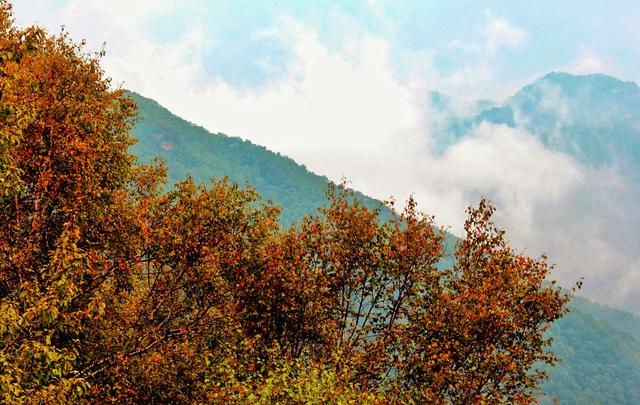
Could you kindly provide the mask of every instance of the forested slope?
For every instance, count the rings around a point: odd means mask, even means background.
[[[153,100],[131,93],[132,97],[139,106],[139,121],[131,134],[139,140],[132,148],[132,152],[138,156],[142,162],[149,162],[155,157],[162,157],[168,165],[169,182],[172,183],[191,175],[196,182],[206,183],[211,179],[225,176],[242,185],[249,185],[256,188],[263,198],[274,201],[278,205],[285,208],[280,216],[286,225],[296,221],[305,215],[312,213],[326,202],[325,193],[329,179],[325,177],[314,174],[290,158],[270,151],[263,147],[241,139],[220,133],[212,134],[203,128],[188,122],[172,114],[166,109]],[[380,206],[379,202],[360,194],[359,197],[371,207]]]
[[[561,403],[590,404],[640,404],[640,318],[630,313],[594,303],[576,296],[570,305],[571,313],[556,323],[551,330],[554,340],[553,349],[563,361],[551,373],[551,380],[544,388],[549,397],[556,396]]]

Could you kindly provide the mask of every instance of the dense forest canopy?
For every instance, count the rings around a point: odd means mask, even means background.
[[[455,264],[446,270],[436,267],[443,257],[443,232],[436,231],[432,217],[420,213],[412,200],[387,221],[379,221],[378,211],[360,203],[343,184],[327,188],[328,205],[286,229],[279,224],[279,209],[263,201],[255,191],[220,178],[203,187],[188,178],[165,190],[166,170],[163,164],[141,165],[127,150],[134,142],[129,133],[135,120],[135,105],[123,90],[114,90],[99,65],[100,55],[89,55],[64,34],[53,36],[36,27],[23,30],[13,27],[10,4],[0,0],[0,205],[0,397],[6,403],[143,402],[426,403],[534,403],[546,373],[543,365],[552,366],[556,361],[544,332],[564,314],[571,295],[546,280],[550,270],[545,258],[534,259],[517,254],[490,220],[495,209],[485,201],[469,211],[465,236],[455,248]]]

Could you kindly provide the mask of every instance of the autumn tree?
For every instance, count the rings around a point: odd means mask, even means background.
[[[134,254],[119,235],[127,215],[119,215],[127,204],[124,198],[132,160],[127,150],[132,141],[128,134],[134,113],[134,105],[119,91],[109,91],[109,81],[104,79],[96,58],[87,56],[64,35],[52,38],[38,28],[19,30],[12,27],[9,4],[3,1],[0,5],[0,93],[2,164],[0,171],[3,187],[0,197],[0,334],[2,341],[2,394],[5,400],[27,396],[36,401],[58,400],[80,395],[86,386],[85,381],[73,376],[85,330],[101,309],[93,299],[103,280],[117,273],[121,259]]]
[[[546,279],[549,275],[550,269],[544,256],[537,260],[517,254],[506,242],[503,230],[497,229],[491,220],[494,208],[482,199],[477,209],[469,209],[469,217],[465,224],[466,237],[458,243],[455,253],[455,264],[452,269],[442,271],[440,281],[428,294],[419,296],[412,302],[403,336],[402,359],[398,368],[398,387],[404,396],[420,402],[465,404],[470,403],[534,403],[539,395],[539,388],[546,375],[541,365],[553,365],[557,359],[547,349],[552,339],[545,335],[551,324],[567,312],[566,305],[571,297],[570,292],[564,292]]]
[[[352,357],[360,369],[367,385],[377,385],[388,376],[392,368],[398,329],[404,320],[409,303],[419,295],[427,294],[439,278],[436,265],[443,255],[442,243],[444,232],[435,230],[432,218],[417,212],[413,199],[409,201],[405,210],[386,222],[380,222],[380,209],[371,210],[359,202],[351,191],[343,185],[329,187],[328,197],[330,202],[329,208],[319,209],[319,215],[308,218],[301,225],[302,231],[309,238],[313,261],[312,265],[320,268],[320,272],[328,277],[328,292],[331,300],[330,323],[334,328],[330,349]]]
[[[279,227],[279,210],[252,191],[221,178],[205,186],[188,179],[166,188],[166,169],[161,161],[149,166],[139,165],[127,149],[134,141],[128,134],[135,121],[135,107],[122,89],[114,89],[98,64],[102,54],[88,55],[64,33],[53,36],[36,27],[19,30],[12,25],[10,4],[0,0],[0,401],[13,403],[118,402],[317,402],[432,403],[533,402],[545,373],[535,367],[555,362],[544,333],[564,312],[570,296],[546,280],[550,270],[544,259],[536,260],[515,253],[490,219],[494,209],[484,201],[470,213],[452,268],[442,271],[445,231],[436,228],[432,217],[419,213],[414,200],[384,219],[380,209],[366,208],[345,185],[328,187],[328,205],[286,230]]]
[[[6,401],[65,402],[83,397],[98,400],[172,400],[194,397],[195,381],[201,381],[205,361],[217,348],[242,339],[234,334],[241,311],[233,299],[244,274],[258,256],[264,241],[277,231],[276,209],[255,205],[257,194],[219,180],[206,189],[187,180],[167,193],[161,192],[165,178],[163,166],[141,167],[127,151],[134,140],[127,134],[134,121],[135,107],[123,90],[114,90],[99,68],[99,55],[87,55],[64,34],[54,37],[35,27],[21,30],[12,27],[9,4],[2,2],[2,74],[0,81],[2,120],[2,209],[0,213],[0,335],[2,339],[0,391]]]

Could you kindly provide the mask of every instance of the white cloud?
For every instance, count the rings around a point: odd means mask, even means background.
[[[526,32],[522,29],[514,26],[504,17],[498,17],[488,12],[486,15],[487,22],[484,29],[485,43],[485,47],[490,53],[494,53],[502,47],[512,49],[519,47],[525,43],[527,36]]]
[[[498,205],[501,220],[506,226],[524,231],[533,228],[533,213],[537,205],[543,201],[558,200],[573,189],[574,185],[581,181],[581,173],[577,165],[564,155],[548,151],[536,138],[522,130],[483,123],[468,136],[448,149],[442,157],[432,154],[428,148],[428,141],[420,131],[409,131],[390,138],[378,148],[363,156],[359,149],[331,148],[325,156],[310,150],[303,154],[304,161],[311,162],[311,166],[322,166],[322,162],[329,158],[331,167],[325,166],[325,172],[333,172],[334,177],[345,174],[357,188],[380,199],[385,199],[392,195],[401,199],[413,193],[421,204],[421,208],[436,214],[438,222],[452,226],[452,231],[460,235],[465,216],[465,209],[483,196],[490,198]]]
[[[366,34],[353,39],[346,52],[332,51],[321,42],[314,31],[300,22],[284,17],[270,31],[255,34],[273,36],[291,49],[293,56],[282,79],[257,89],[236,88],[221,77],[206,78],[203,71],[203,51],[210,43],[202,26],[194,25],[177,40],[167,44],[158,43],[146,34],[143,23],[154,3],[150,1],[135,2],[133,10],[118,4],[92,0],[87,2],[76,0],[59,9],[44,1],[37,10],[16,8],[20,23],[28,16],[53,30],[64,20],[75,38],[87,37],[90,47],[100,48],[103,36],[107,37],[107,54],[102,63],[110,76],[127,87],[156,99],[180,115],[212,129],[243,137],[283,152],[293,148],[335,145],[358,147],[376,144],[390,135],[420,121],[421,112],[414,106],[411,92],[395,80],[390,63],[388,42],[378,37]]]
[[[568,70],[572,73],[577,74],[581,74],[600,73],[605,71],[606,65],[605,61],[599,56],[595,54],[589,50],[584,50],[578,58],[571,63]]]
[[[211,129],[246,138],[275,150],[286,153],[301,148],[311,149],[337,145],[364,148],[379,143],[388,136],[420,121],[420,112],[412,103],[412,94],[395,81],[389,65],[388,44],[380,38],[369,36],[361,37],[354,51],[347,55],[331,51],[320,42],[315,33],[307,27],[291,19],[284,18],[279,25],[268,34],[278,38],[291,49],[293,56],[284,78],[259,89],[237,89],[220,77],[206,81],[201,69],[202,61],[203,32],[194,28],[172,45],[162,46],[146,41],[134,41],[131,52],[105,61],[109,71],[117,77],[127,77],[125,85],[159,100],[173,111]]]
[[[640,313],[640,303],[637,299],[637,293],[640,289],[640,279],[638,275],[640,260],[637,243],[640,237],[640,215],[633,209],[638,197],[628,185],[629,181],[613,168],[594,169],[581,167],[582,181],[578,182],[561,199],[544,201],[537,205],[533,213],[537,225],[526,231],[514,227],[509,234],[516,245],[528,248],[528,252],[547,252],[552,262],[557,264],[556,275],[567,287],[581,277],[585,278],[582,294],[597,301],[624,308]]]
[[[459,63],[459,67],[452,72],[439,78],[438,84],[441,90],[447,91],[457,95],[466,94],[476,98],[480,97],[485,98],[481,94],[487,94],[487,86],[492,86],[495,90],[488,93],[496,94],[495,89],[504,87],[506,83],[500,83],[495,77],[495,66],[501,51],[519,49],[527,43],[527,31],[513,25],[505,17],[498,17],[486,11],[484,25],[478,34],[478,38],[467,42],[456,40],[452,41],[447,47],[449,51],[460,51],[464,56]]]
[[[476,199],[481,194],[493,199],[503,210],[501,214],[511,228],[531,229],[532,214],[535,205],[541,201],[558,199],[580,179],[580,173],[573,162],[564,155],[548,151],[536,138],[522,130],[482,123],[473,134],[454,145],[447,151],[440,162],[440,171],[434,181],[440,180],[442,189],[448,187],[465,191],[466,197],[465,204]]]

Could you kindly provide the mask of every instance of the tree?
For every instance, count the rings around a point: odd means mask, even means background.
[[[119,260],[132,254],[130,247],[123,244],[119,235],[127,217],[120,214],[126,205],[125,186],[129,179],[132,158],[126,151],[132,141],[128,134],[134,114],[134,105],[119,91],[110,91],[96,58],[81,54],[79,45],[73,45],[65,35],[51,37],[38,28],[14,29],[10,18],[10,7],[4,0],[0,5],[0,109],[2,117],[0,176],[3,185],[0,195],[0,334],[2,341],[2,394],[6,400],[30,395],[37,402],[78,396],[86,386],[83,380],[73,376],[81,344],[93,316],[101,310],[94,299],[104,279],[116,275]]]
[[[135,121],[135,106],[121,89],[114,89],[98,65],[101,54],[87,55],[64,34],[52,36],[36,27],[20,30],[13,27],[9,3],[0,0],[0,347],[0,396],[3,402],[192,402],[204,399],[215,401],[338,401],[467,403],[472,402],[532,402],[544,374],[534,366],[555,361],[543,333],[563,313],[570,296],[545,280],[550,270],[545,262],[517,255],[490,221],[493,210],[485,201],[469,215],[466,238],[458,245],[454,268],[440,271],[445,231],[434,227],[434,219],[419,212],[413,199],[388,221],[359,202],[345,184],[328,188],[329,205],[286,230],[278,225],[278,210],[254,192],[222,179],[203,187],[189,178],[165,191],[166,169],[161,162],[141,167],[127,149],[135,141],[127,134]]]
[[[544,364],[553,365],[557,359],[546,350],[552,340],[544,335],[551,324],[567,312],[566,306],[572,295],[545,281],[550,271],[544,256],[537,260],[519,255],[508,246],[504,238],[504,231],[497,229],[491,221],[494,208],[482,199],[478,208],[469,210],[469,218],[465,224],[466,238],[459,243],[455,251],[456,262],[452,269],[442,273],[440,282],[429,294],[418,297],[412,304],[404,337],[403,362],[399,368],[401,389],[416,400],[440,403],[532,403],[536,401],[540,384],[547,374],[539,367]]]

